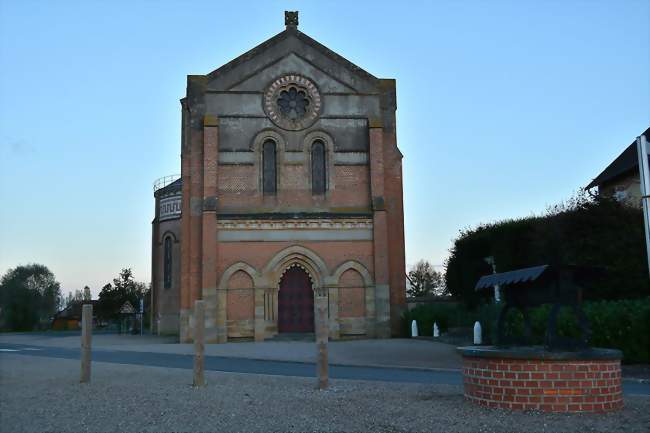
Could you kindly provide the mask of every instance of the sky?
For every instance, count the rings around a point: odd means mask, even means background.
[[[650,8],[648,0],[588,1],[319,1],[98,1],[0,0],[0,274],[22,263],[43,263],[53,271],[64,293],[89,285],[94,295],[123,268],[130,267],[138,281],[150,280],[151,221],[154,215],[153,181],[159,177],[180,172],[180,98],[184,95],[187,75],[208,73],[284,29],[284,10],[300,11],[300,30],[379,78],[397,79],[397,139],[403,158],[406,253],[408,267],[423,258],[441,267],[459,230],[494,221],[542,213],[549,206],[569,198],[601,171],[650,124]]]

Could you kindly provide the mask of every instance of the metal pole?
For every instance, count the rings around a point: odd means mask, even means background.
[[[202,387],[206,385],[204,374],[204,330],[205,314],[204,301],[200,300],[195,301],[194,322],[194,346],[195,352],[194,363],[193,386],[198,387]]]
[[[92,304],[84,304],[82,307],[82,322],[81,345],[81,360],[80,383],[86,383],[90,382],[91,374],[91,356],[92,322],[92,311],[93,309]]]
[[[648,200],[650,193],[650,170],[648,156],[647,141],[645,135],[641,135],[636,139],[637,147],[637,151],[639,166],[640,185],[641,189],[644,220],[644,226],[646,242],[646,248],[649,276],[650,274],[650,207]]]

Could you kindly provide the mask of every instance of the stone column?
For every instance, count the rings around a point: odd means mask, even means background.
[[[375,293],[374,299],[375,315],[375,333],[378,338],[390,338],[390,300],[389,277],[388,232],[384,187],[384,179],[383,128],[380,120],[371,120],[369,124],[369,137],[371,188],[373,211],[373,242]]]
[[[193,332],[194,340],[194,347],[195,353],[193,369],[193,386],[198,387],[205,386],[204,367],[204,348],[205,350],[204,338],[205,316],[204,301],[200,300],[195,301],[194,316],[194,328]]]
[[[217,256],[218,252],[217,239],[217,207],[218,143],[219,125],[218,118],[205,115],[203,122],[203,159],[202,163],[203,175],[202,228],[202,238],[201,291],[196,296],[211,294],[217,291]],[[215,322],[208,325],[216,327],[217,342],[222,343],[227,341],[225,300],[217,293],[217,310],[215,316]]]
[[[264,341],[265,337],[265,324],[266,316],[265,295],[266,288],[256,286],[254,290],[254,341]]]
[[[329,311],[328,324],[329,334],[333,340],[338,340],[340,337],[339,307],[339,289],[338,285],[336,286],[330,286],[326,288],[328,295]]]
[[[190,342],[189,321],[191,305],[190,302],[190,252],[191,222],[190,207],[191,183],[191,158],[190,133],[191,125],[190,118],[191,114],[186,99],[182,99],[182,134],[181,139],[182,143],[181,162],[182,194],[182,205],[180,235],[181,244],[180,247],[181,275],[180,284],[180,303],[179,322],[180,342]]]

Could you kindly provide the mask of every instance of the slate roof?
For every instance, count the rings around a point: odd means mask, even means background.
[[[314,39],[294,28],[288,27],[288,28],[227,63],[207,74],[207,78],[215,78],[224,73],[249,60],[268,49],[270,47],[292,36],[319,51],[333,60],[345,66],[352,71],[371,82],[375,83],[380,80],[373,75],[328,48]]]
[[[590,189],[594,187],[599,186],[618,177],[629,173],[638,171],[638,158],[635,140],[587,186],[586,189]],[[650,140],[650,127],[641,134],[645,135],[648,140]]]
[[[502,285],[522,283],[536,280],[550,265],[542,265],[540,266],[525,268],[512,271],[488,275],[481,277],[475,286],[475,290],[486,288],[491,288],[495,285]]]

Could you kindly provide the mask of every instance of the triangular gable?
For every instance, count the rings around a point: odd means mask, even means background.
[[[286,56],[275,61],[269,65],[262,68],[249,77],[245,77],[239,82],[229,88],[228,90],[237,91],[263,91],[268,85],[272,81],[281,75],[293,73],[300,71],[305,74],[318,83],[320,91],[326,93],[356,93],[357,90],[347,85],[333,76],[320,69],[296,53],[292,52]]]
[[[289,28],[210,73],[206,75],[208,90],[226,91],[242,84],[242,78],[246,80],[293,54],[309,64],[313,68],[335,79],[344,86],[357,92],[366,93],[375,93],[379,87],[379,82],[378,78],[367,72],[303,33],[294,29]]]

